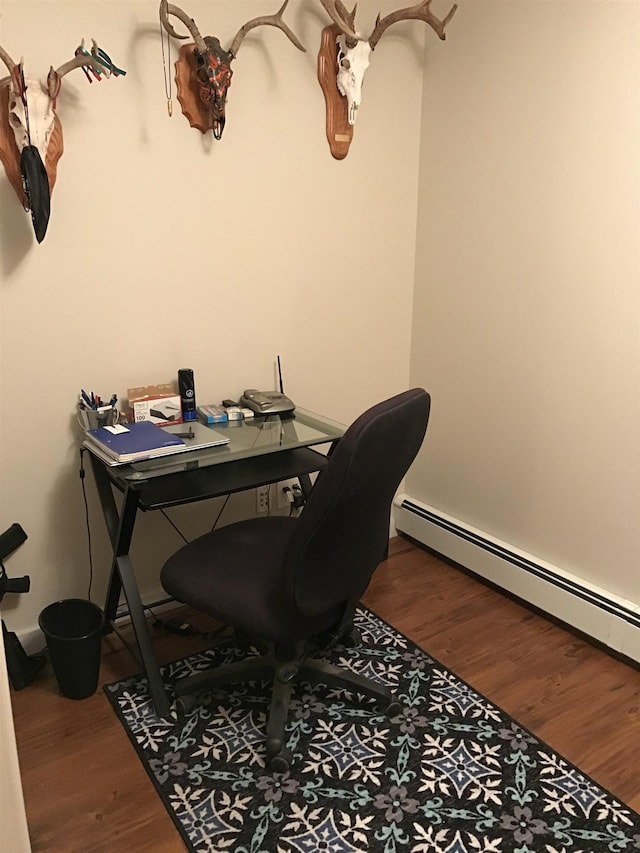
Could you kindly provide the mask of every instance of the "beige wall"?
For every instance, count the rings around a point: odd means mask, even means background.
[[[424,89],[411,381],[424,384],[434,395],[428,442],[407,481],[407,493],[599,587],[640,604],[640,421],[639,251],[640,129],[640,4],[636,2],[495,2],[465,3],[445,50],[427,58]]]
[[[0,44],[40,74],[70,57],[79,39],[95,37],[129,74],[89,86],[80,71],[66,77],[58,106],[66,135],[48,234],[39,247],[12,190],[0,171],[0,501],[4,526],[19,520],[30,538],[9,561],[10,574],[31,574],[32,592],[2,605],[11,630],[32,630],[43,605],[59,597],[86,594],[88,572],[84,516],[72,412],[80,386],[123,396],[128,386],[173,379],[179,366],[194,367],[199,400],[214,401],[250,385],[272,386],[275,354],[283,360],[287,390],[300,405],[348,421],[373,401],[416,382],[433,392],[433,413],[427,443],[406,484],[411,495],[616,594],[640,603],[638,516],[640,498],[638,281],[639,6],[638,2],[461,2],[444,44],[411,23],[389,30],[373,56],[351,152],[342,163],[331,158],[325,138],[323,97],[316,80],[316,53],[325,16],[311,0],[292,3],[286,18],[309,50],[302,55],[271,27],[248,37],[236,61],[225,136],[219,144],[190,128],[176,104],[172,120],[166,116],[156,2],[0,0]],[[144,591],[157,592],[157,567],[179,538],[158,514],[142,517],[133,552]],[[267,10],[265,1],[191,2],[188,7],[205,32],[229,41],[242,22]],[[95,560],[94,591],[99,600],[108,574],[105,533],[87,477]],[[204,530],[215,508],[173,512],[188,536]],[[379,4],[364,2],[358,9],[363,31],[372,25]],[[449,3],[434,0],[434,11],[445,13]]]
[[[273,387],[275,356],[281,355],[287,391],[299,405],[348,422],[369,404],[407,387],[414,265],[424,28],[402,24],[380,44],[368,74],[364,103],[349,156],[340,163],[331,157],[325,136],[324,100],[315,73],[321,29],[330,22],[316,2],[291,2],[285,18],[309,50],[303,55],[272,27],[258,29],[245,40],[236,62],[224,138],[219,143],[190,128],[177,103],[169,120],[165,104],[156,1],[0,0],[0,42],[15,58],[24,53],[27,69],[42,74],[70,58],[81,37],[96,39],[128,75],[89,86],[79,70],[65,77],[58,107],[66,141],[53,198],[49,230],[42,245],[36,245],[29,216],[23,212],[4,174],[0,172],[0,400],[1,521],[4,526],[20,521],[30,538],[8,563],[11,575],[31,574],[31,594],[5,599],[4,614],[12,631],[32,630],[42,606],[61,597],[86,594],[88,575],[87,544],[73,413],[79,388],[123,396],[129,386],[174,380],[179,366],[194,368],[198,400],[212,403],[250,386]],[[158,513],[142,517],[133,552],[144,592],[155,593],[161,559],[182,542]],[[184,2],[205,33],[218,35],[226,44],[247,19],[276,9],[279,2]],[[94,592],[100,602],[108,570],[106,538],[90,475],[87,479],[95,562]],[[189,536],[207,529],[213,514],[174,512]],[[379,4],[364,3],[358,14],[363,26],[372,27]]]
[[[27,853],[31,850],[26,819],[18,756],[15,740],[15,733],[11,705],[11,695],[5,658],[4,637],[0,631],[0,761],[2,768],[0,779],[0,825],[2,829],[2,847],[15,853]]]

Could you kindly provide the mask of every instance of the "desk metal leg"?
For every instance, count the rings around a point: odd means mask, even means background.
[[[150,634],[140,596],[138,587],[129,553],[138,506],[138,496],[135,489],[127,488],[125,492],[114,551],[115,555],[107,601],[107,606],[113,614],[110,618],[114,618],[120,587],[124,592],[144,669],[148,681],[150,693],[158,716],[167,717],[169,713],[169,704],[157,661],[153,651]]]
[[[152,646],[151,639],[130,557],[126,554],[117,557],[115,561],[118,573],[127,602],[131,619],[145,672],[148,681],[150,693],[158,716],[166,718],[169,714],[169,703],[156,658]]]
[[[115,618],[121,590],[121,584],[115,561],[115,556],[119,551],[119,545],[121,538],[122,518],[118,510],[111,485],[103,464],[96,459],[93,455],[89,454],[99,498],[114,555],[104,608],[106,620],[105,627],[105,633],[111,632],[111,623]],[[136,507],[134,505],[130,510],[135,518]],[[132,525],[130,521],[129,541],[131,537]],[[124,506],[122,515],[126,514]],[[125,550],[128,550],[128,543]]]
[[[303,494],[306,502],[308,500],[311,493],[312,487],[310,476],[307,474],[299,474],[298,479]]]
[[[114,556],[105,609],[106,616],[110,620],[114,620],[116,616],[118,601],[123,584],[118,562],[118,558],[128,557],[138,508],[138,496],[134,489],[127,489],[124,494],[122,506],[118,521],[116,533],[112,540]],[[112,500],[113,495],[111,491]]]
[[[109,535],[112,543],[114,555],[104,611],[108,626],[115,620],[120,593],[124,592],[142,663],[148,682],[151,696],[158,716],[166,718],[169,714],[169,703],[156,658],[153,651],[148,625],[145,616],[129,552],[138,505],[138,497],[134,488],[125,491],[121,513],[118,512],[110,483],[103,466],[91,456],[97,487]]]

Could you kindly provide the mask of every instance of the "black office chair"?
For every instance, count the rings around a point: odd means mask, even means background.
[[[421,446],[426,431],[430,408],[430,395],[418,387],[377,404],[358,417],[338,443],[299,517],[270,516],[238,522],[201,536],[175,553],[161,570],[161,584],[172,597],[233,626],[239,636],[247,637],[266,653],[177,680],[175,685],[177,697],[186,697],[220,684],[261,680],[274,681],[266,735],[266,763],[273,771],[285,772],[292,758],[285,744],[285,726],[295,678],[345,689],[376,699],[392,717],[402,710],[388,687],[353,672],[307,656],[314,649],[349,636],[355,606],[385,554],[388,542],[391,504],[398,486]],[[182,698],[183,709],[192,703]]]

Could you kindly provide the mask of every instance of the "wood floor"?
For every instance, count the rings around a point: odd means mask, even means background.
[[[506,711],[628,805],[640,812],[640,672],[443,562],[405,538],[393,538],[388,559],[378,570],[364,598],[365,604]],[[37,681],[12,695],[16,732],[30,834],[34,851],[125,853],[179,851],[185,848],[115,715],[101,690],[87,700],[75,701],[60,697],[50,668]],[[118,680],[140,670],[114,634],[104,639],[100,684]],[[161,660],[178,659],[203,646],[202,637],[167,635],[156,631],[156,653]],[[185,613],[199,631],[210,630],[213,624],[189,610]]]

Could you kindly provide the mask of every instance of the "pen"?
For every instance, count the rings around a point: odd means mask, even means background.
[[[83,390],[81,390],[81,396],[82,400],[89,409],[93,409],[95,407],[94,406],[92,402],[87,393]]]
[[[84,408],[94,411],[103,412],[110,408],[114,408],[118,402],[118,398],[116,394],[113,393],[108,404],[104,403],[102,398],[92,392],[89,394],[82,388],[79,397],[79,405]]]

